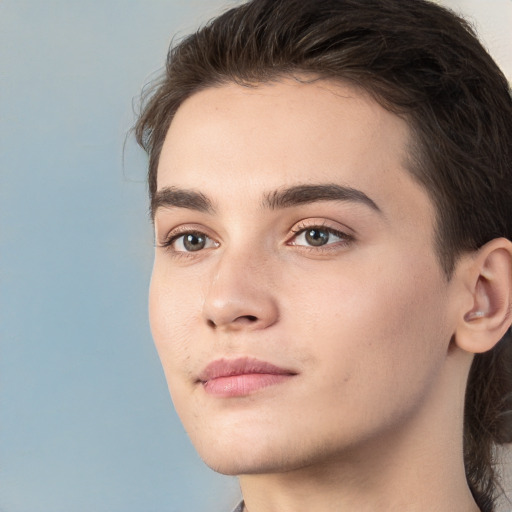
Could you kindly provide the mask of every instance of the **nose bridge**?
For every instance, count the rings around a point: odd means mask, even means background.
[[[272,324],[277,318],[277,304],[273,293],[272,266],[270,255],[263,250],[246,247],[231,247],[223,250],[212,272],[212,277],[205,298],[203,312],[205,319],[212,328],[263,328]]]

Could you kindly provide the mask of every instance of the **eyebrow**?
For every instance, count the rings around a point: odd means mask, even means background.
[[[154,218],[156,211],[160,208],[183,208],[190,209],[206,213],[213,213],[214,209],[211,201],[203,194],[194,190],[182,189],[175,187],[165,187],[155,193],[151,201],[151,217]]]
[[[380,213],[382,212],[375,202],[363,192],[357,189],[350,187],[330,183],[328,184],[307,184],[294,186],[280,190],[274,191],[266,195],[263,202],[263,206],[270,209],[276,209],[287,208],[304,204],[322,201],[332,201],[353,202],[363,204]]]
[[[272,210],[288,208],[323,201],[335,201],[350,202],[362,204],[381,214],[380,209],[376,203],[362,191],[350,187],[329,183],[327,184],[303,184],[273,191],[264,195],[262,203],[263,208]],[[215,210],[212,201],[202,193],[189,189],[182,189],[175,187],[165,187],[156,192],[151,202],[151,214],[153,218],[159,208],[184,208],[212,214]]]

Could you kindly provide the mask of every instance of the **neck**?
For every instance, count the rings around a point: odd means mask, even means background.
[[[314,510],[319,512],[350,511],[366,512],[406,510],[410,512],[479,512],[467,484],[463,462],[462,431],[463,398],[465,381],[459,384],[457,400],[446,399],[446,396],[432,396],[416,415],[400,425],[359,446],[346,449],[326,460],[290,471],[270,474],[254,474],[240,476],[240,483],[247,512],[304,512]],[[439,395],[448,388],[440,386]],[[460,403],[460,407],[454,407],[454,403]]]

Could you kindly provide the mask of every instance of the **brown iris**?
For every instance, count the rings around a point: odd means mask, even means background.
[[[308,244],[315,246],[321,246],[326,244],[329,240],[329,233],[326,231],[318,229],[310,229],[305,232],[305,238]]]

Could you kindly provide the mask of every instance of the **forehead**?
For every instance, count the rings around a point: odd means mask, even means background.
[[[409,200],[420,201],[423,211],[420,216],[425,222],[425,213],[431,211],[431,204],[422,188],[416,183],[407,169],[407,151],[411,132],[405,121],[382,107],[366,93],[347,84],[322,80],[308,83],[288,79],[277,82],[249,87],[233,84],[209,88],[193,95],[179,107],[168,131],[159,160],[157,188],[175,186],[196,189],[214,199],[239,197],[242,189],[245,197],[304,183],[333,182],[361,190],[378,203],[385,203],[398,214],[405,215],[416,205]]]

